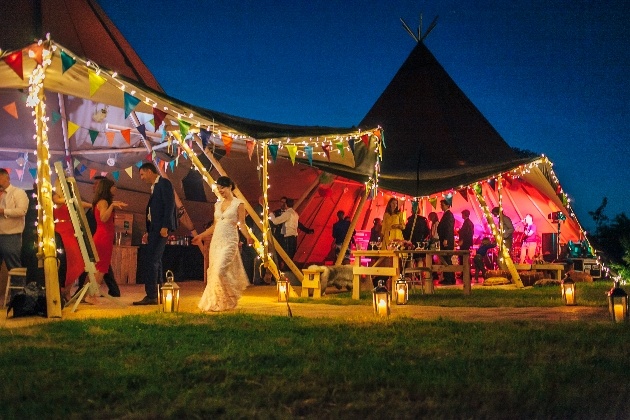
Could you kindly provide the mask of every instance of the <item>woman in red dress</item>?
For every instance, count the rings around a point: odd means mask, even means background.
[[[96,265],[96,280],[99,286],[102,284],[104,275],[108,272],[111,261],[115,234],[114,217],[114,213],[115,209],[122,209],[128,205],[122,202],[113,200],[116,189],[114,182],[106,178],[101,180],[96,186],[94,197],[92,203],[95,218],[97,223],[97,227],[93,237],[99,259]]]

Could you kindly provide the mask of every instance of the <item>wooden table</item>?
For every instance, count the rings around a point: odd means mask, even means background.
[[[470,251],[448,250],[408,250],[404,251],[384,250],[356,250],[352,252],[354,256],[353,277],[353,285],[352,298],[358,300],[359,298],[360,276],[365,275],[388,276],[396,278],[400,275],[401,269],[400,259],[403,254],[416,259],[420,258],[424,258],[424,267],[412,268],[405,269],[405,273],[411,273],[424,271],[435,272],[463,272],[462,278],[464,285],[464,294],[469,295],[471,291],[470,260]],[[388,261],[387,265],[381,266],[360,266],[361,257],[374,258],[381,259],[381,262]],[[450,264],[446,261],[450,261],[453,256],[462,257],[462,264]],[[438,256],[438,263],[433,263],[433,256]]]

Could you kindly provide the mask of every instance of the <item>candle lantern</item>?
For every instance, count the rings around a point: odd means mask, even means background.
[[[390,295],[388,289],[383,285],[383,280],[379,280],[378,286],[373,290],[373,303],[374,313],[377,315],[386,317],[390,315]]]
[[[613,322],[626,322],[628,319],[628,295],[623,289],[619,287],[619,281],[616,280],[613,288],[609,291],[608,295],[609,307],[609,311],[611,318]]]
[[[408,294],[409,290],[408,283],[402,275],[395,283],[395,300],[397,305],[403,305],[407,304],[408,300]]]
[[[277,282],[277,288],[278,302],[286,302],[288,298],[289,282],[286,276],[282,273],[281,273],[279,278]]]
[[[179,287],[174,281],[174,273],[170,270],[166,270],[166,282],[161,286],[159,294],[161,298],[162,311],[166,313],[169,312],[178,312],[180,298]]]
[[[565,305],[570,306],[576,305],[576,299],[575,292],[576,294],[575,282],[571,278],[567,276],[562,282],[562,298]]]

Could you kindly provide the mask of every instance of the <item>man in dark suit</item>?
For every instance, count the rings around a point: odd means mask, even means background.
[[[177,221],[174,190],[170,181],[160,176],[154,164],[147,162],[142,165],[139,170],[141,180],[151,186],[151,193],[146,210],[146,231],[142,241],[147,244],[141,264],[141,275],[144,281],[146,295],[142,300],[132,303],[136,305],[152,305],[157,304],[158,290],[157,286],[160,273],[161,260],[169,234],[177,228]]]
[[[448,201],[443,199],[440,203],[443,214],[437,229],[440,242],[440,250],[454,250],[455,243],[454,242],[454,217],[450,209],[451,205]],[[444,272],[443,277],[444,277],[440,284],[448,285],[452,285],[456,284],[454,272]],[[450,258],[446,258],[447,264],[451,264]]]

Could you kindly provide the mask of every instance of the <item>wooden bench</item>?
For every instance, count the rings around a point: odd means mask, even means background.
[[[554,274],[554,279],[558,280],[562,280],[562,273],[565,269],[564,264],[545,263],[547,264],[515,264],[515,266],[518,271],[529,270],[550,272]]]
[[[301,293],[301,297],[310,297],[310,293],[312,289],[313,298],[321,298],[321,274],[324,270],[320,268],[316,269],[311,269],[307,268],[302,270],[303,274]]]

